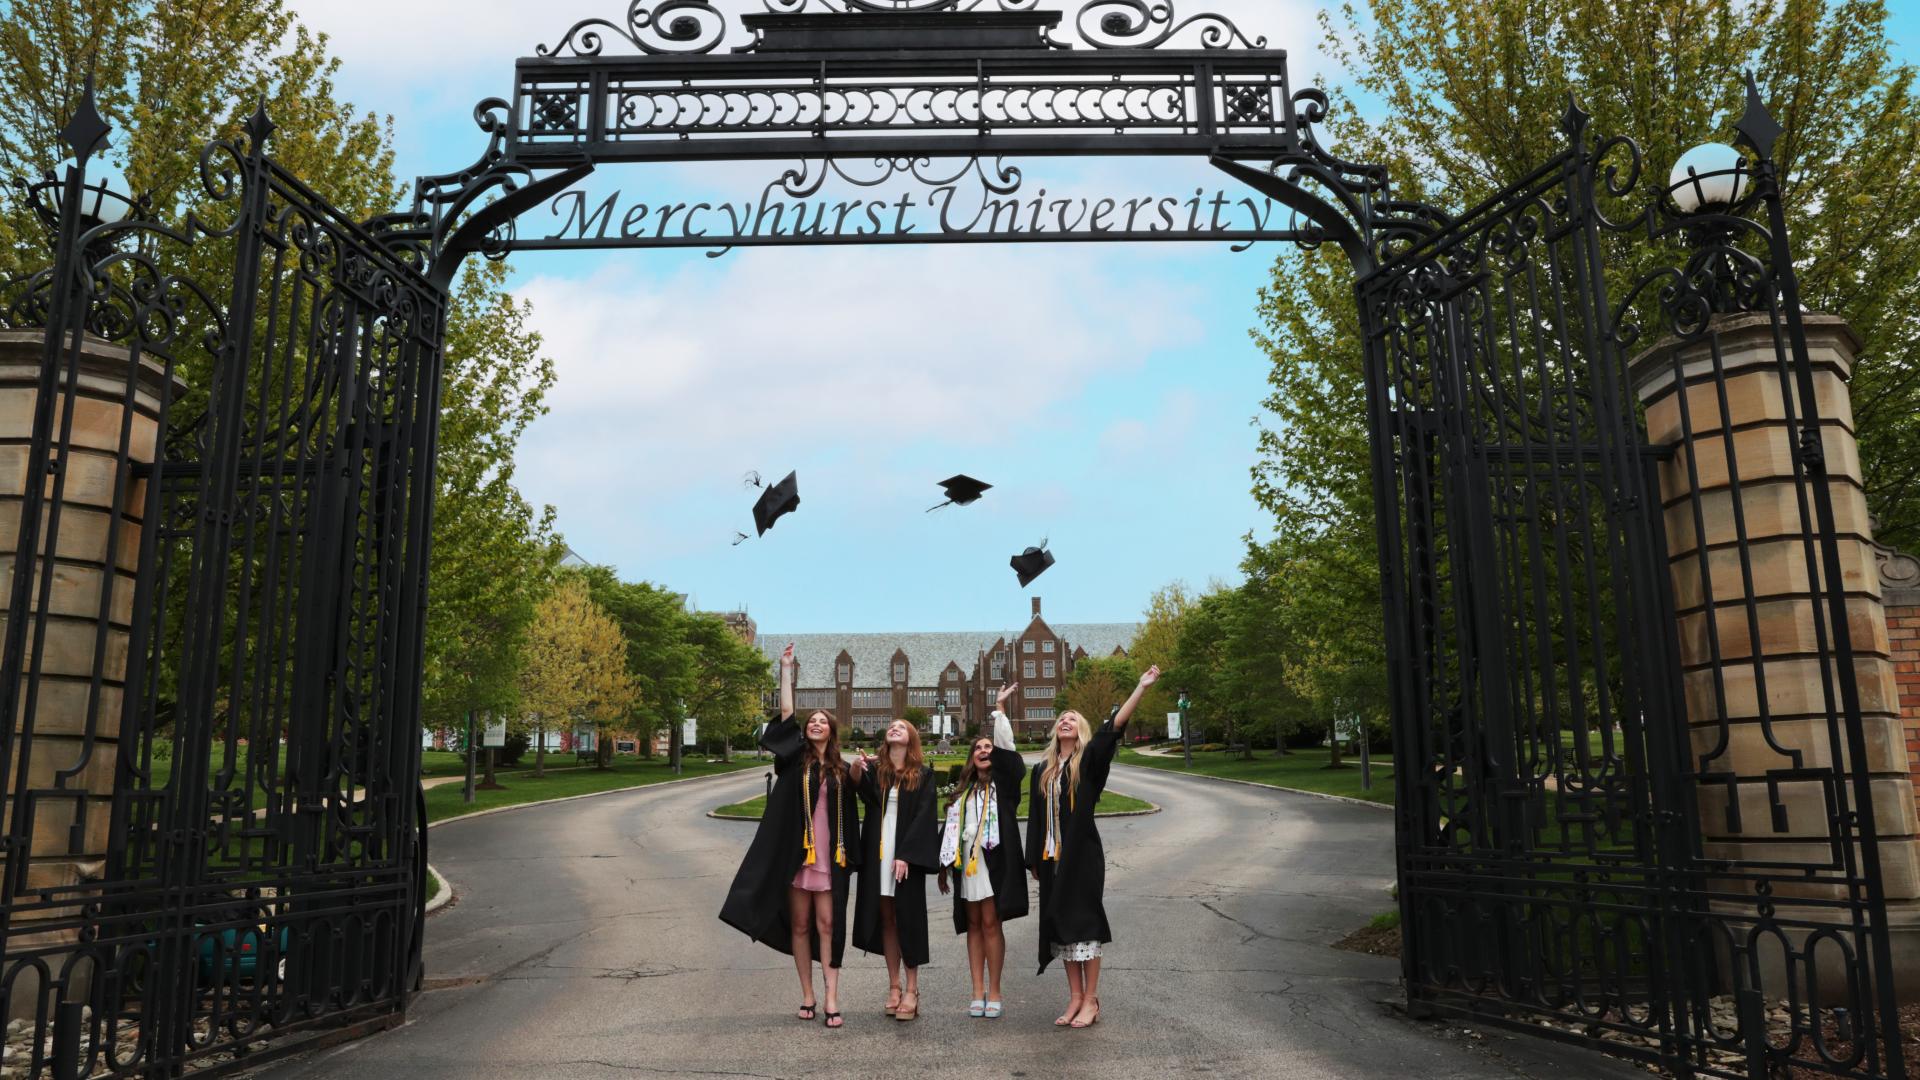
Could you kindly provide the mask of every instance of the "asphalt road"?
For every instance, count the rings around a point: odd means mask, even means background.
[[[1034,918],[1011,922],[1003,1020],[969,1019],[964,939],[944,932],[947,899],[935,895],[933,961],[922,973],[922,1019],[900,1024],[880,1014],[887,984],[882,959],[850,950],[841,990],[848,1026],[836,1032],[792,1018],[799,996],[790,960],[724,927],[715,914],[754,826],[705,818],[710,807],[752,796],[764,785],[760,771],[486,816],[432,830],[432,861],[455,885],[457,902],[430,919],[426,946],[430,991],[417,998],[405,1027],[266,1070],[273,1080],[392,1077],[407,1080],[595,1080],[633,1076],[844,1077],[1206,1077],[1581,1078],[1645,1077],[1645,1073],[1610,1059],[1530,1038],[1462,1032],[1406,1020],[1384,1004],[1398,997],[1397,962],[1328,948],[1390,902],[1392,817],[1380,809],[1117,766],[1111,786],[1163,805],[1162,814],[1102,821],[1109,863],[1107,907],[1116,938],[1103,965],[1101,1023],[1081,1032],[1052,1027],[1067,995],[1060,968],[1034,976]]]

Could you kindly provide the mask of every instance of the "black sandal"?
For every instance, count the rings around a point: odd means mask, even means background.
[[[824,1013],[823,1020],[824,1025],[829,1029],[839,1029],[844,1026],[844,1021],[842,1018],[842,1013],[833,1011],[828,1011]],[[835,1020],[841,1020],[841,1023],[835,1024]]]
[[[817,1009],[817,1004],[803,1004],[799,1007],[797,1018],[804,1021],[810,1022],[814,1020]]]

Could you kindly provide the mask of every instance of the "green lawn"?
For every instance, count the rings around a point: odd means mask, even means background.
[[[687,759],[680,776],[675,775],[665,759],[620,759],[608,770],[590,768],[552,771],[542,780],[525,773],[499,777],[503,790],[476,791],[473,804],[462,803],[462,784],[448,784],[428,790],[425,794],[428,821],[440,821],[487,809],[647,785],[678,779],[741,771],[765,766],[751,757],[737,757],[731,764]]]
[[[1257,751],[1254,761],[1242,760],[1236,751],[1194,752],[1192,773],[1253,782],[1390,804],[1394,799],[1391,760],[1377,755],[1372,758],[1373,786],[1371,791],[1361,790],[1361,773],[1356,756],[1344,755],[1345,769],[1328,769],[1329,753],[1323,748],[1294,750],[1284,757],[1275,757],[1270,750]],[[1148,756],[1130,748],[1122,748],[1117,759],[1119,763],[1176,772],[1187,772],[1178,753],[1168,757]]]
[[[1155,808],[1149,802],[1111,791],[1103,792],[1096,809],[1096,815],[1110,815],[1146,811]],[[718,807],[712,812],[720,816],[759,819],[764,811],[765,798],[762,794],[744,802]]]

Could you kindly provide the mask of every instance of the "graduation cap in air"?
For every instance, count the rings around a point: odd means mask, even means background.
[[[940,482],[940,485],[947,497],[947,501],[930,508],[928,513],[950,505],[966,506],[978,500],[985,491],[993,486],[962,474]]]
[[[1010,560],[1010,565],[1017,573],[1020,586],[1024,588],[1055,563],[1055,556],[1045,549],[1045,540],[1040,546],[1027,548],[1023,553],[1013,556]]]
[[[747,485],[764,488],[752,508],[758,535],[763,536],[783,516],[797,509],[800,503],[797,485],[797,472],[791,472],[784,479],[772,485],[763,485],[758,473],[749,473],[746,479]],[[743,533],[736,533],[735,546],[749,538]]]

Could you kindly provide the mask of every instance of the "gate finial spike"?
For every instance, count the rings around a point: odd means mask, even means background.
[[[1561,120],[1561,126],[1564,133],[1570,137],[1576,136],[1584,131],[1591,119],[1591,114],[1582,108],[1573,92],[1569,91],[1566,96],[1566,107]]]
[[[1784,129],[1774,118],[1762,100],[1752,71],[1748,70],[1743,74],[1747,92],[1744,113],[1734,126],[1740,138],[1763,161],[1771,160],[1774,145]]]
[[[259,152],[277,127],[267,114],[264,96],[257,99],[256,110],[243,127],[250,141],[249,152]]]
[[[91,68],[85,79],[83,95],[73,115],[59,133],[61,138],[72,150],[77,163],[82,167],[93,154],[105,148],[110,128],[98,111],[95,90],[94,78]]]

